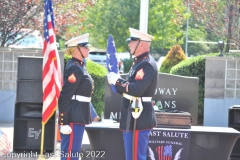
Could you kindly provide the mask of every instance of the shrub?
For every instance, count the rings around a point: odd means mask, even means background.
[[[97,112],[100,117],[101,115],[101,114],[104,110],[104,105],[105,105],[104,101],[105,91],[105,80],[107,72],[107,69],[101,65],[98,64],[94,62],[89,59],[87,59],[87,66],[86,66],[89,73],[94,81],[94,91],[92,95],[92,103]]]
[[[161,72],[166,73],[170,73],[171,68],[182,61],[186,59],[187,59],[187,58],[184,53],[184,52],[181,47],[180,45],[177,45],[173,46],[166,56],[159,70]]]

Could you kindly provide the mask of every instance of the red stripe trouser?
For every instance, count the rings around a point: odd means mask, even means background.
[[[72,133],[70,134],[62,134],[61,132],[61,150],[60,157],[61,155],[61,160],[79,160],[79,157],[81,157],[81,150],[82,140],[84,132],[85,127],[84,125],[69,123],[71,124],[69,124],[72,129]]]
[[[135,134],[135,138],[134,143],[135,141],[134,148],[135,148],[132,154],[132,147],[133,132],[131,131],[130,130],[127,134],[124,130],[123,134],[124,144],[125,156],[126,160],[133,160],[131,155],[134,154],[134,160],[146,160],[147,156],[147,150],[149,139],[149,135],[151,131],[152,130],[146,130],[142,131],[136,130]]]

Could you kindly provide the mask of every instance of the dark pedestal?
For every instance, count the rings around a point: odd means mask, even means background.
[[[122,134],[119,130],[115,129],[91,130],[87,130],[87,132],[91,146],[91,151],[95,152],[96,151],[102,151],[104,152],[104,158],[100,157],[91,157],[96,160],[98,159],[115,160],[119,159],[120,160],[126,159],[122,156],[124,156],[123,139]],[[99,156],[102,156],[103,154],[102,155]]]
[[[229,160],[230,158],[231,152],[235,143],[240,136],[240,132],[232,128],[222,127],[210,127],[196,126],[192,126],[191,129],[182,129],[160,128],[154,128],[154,130],[159,131],[169,130],[172,131],[190,131],[191,133],[190,145],[189,154],[188,160]],[[121,131],[120,132],[118,128],[119,124],[117,123],[109,123],[97,122],[86,126],[86,130],[90,141],[92,151],[100,150],[105,151],[106,155],[106,160],[124,160],[124,154],[123,139]],[[97,159],[102,159],[100,158],[94,158]]]

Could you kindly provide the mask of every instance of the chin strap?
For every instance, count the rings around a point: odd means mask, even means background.
[[[137,48],[138,48],[140,41],[139,39],[138,42],[138,43],[133,53],[134,56],[135,53]]]
[[[78,45],[77,47],[80,53],[84,60],[84,58],[85,58],[82,53],[80,48],[79,47]]]

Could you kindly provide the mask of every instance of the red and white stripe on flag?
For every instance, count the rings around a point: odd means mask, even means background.
[[[11,151],[11,143],[8,138],[6,134],[0,130],[0,157],[7,154]]]
[[[168,145],[164,146],[157,146],[156,149],[158,159],[156,160],[172,160],[172,146]]]
[[[43,59],[42,82],[43,88],[43,103],[42,118],[42,122],[45,124],[51,117],[54,113],[57,107],[58,101],[59,95],[60,97],[60,92],[62,85],[62,78],[61,71],[60,60],[56,44],[56,40],[53,13],[52,0],[44,0],[44,38]]]

